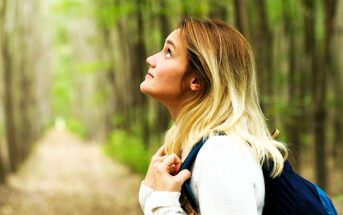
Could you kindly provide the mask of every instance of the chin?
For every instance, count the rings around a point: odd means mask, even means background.
[[[140,85],[140,90],[142,93],[147,95],[147,94],[148,88],[147,90],[148,86],[147,88],[146,84],[144,80]]]

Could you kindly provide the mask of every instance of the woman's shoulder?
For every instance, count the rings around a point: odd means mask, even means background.
[[[207,139],[205,143],[199,153],[201,152],[220,151],[224,150],[227,153],[244,153],[249,151],[250,152],[251,151],[251,147],[244,141],[240,138],[232,135],[220,135],[218,136],[213,136]]]
[[[203,163],[214,162],[219,164],[222,163],[229,163],[241,166],[256,168],[257,164],[259,167],[259,163],[254,152],[248,144],[240,138],[232,135],[221,135],[219,136],[213,136],[207,139],[207,140],[200,150],[195,162],[201,165]]]
[[[246,196],[250,193],[255,200],[252,199],[259,208],[263,208],[264,190],[264,182],[262,170],[258,160],[256,158],[255,154],[249,145],[240,138],[228,135],[210,137],[204,144],[200,150],[193,166],[191,182],[191,186],[194,191],[197,198],[203,193],[215,192],[220,195],[227,193],[226,197],[231,199],[240,198],[242,193]],[[213,191],[206,192],[200,192],[208,189]],[[221,189],[225,188],[227,190],[221,191],[217,189]],[[249,190],[249,188],[253,188],[253,190]]]

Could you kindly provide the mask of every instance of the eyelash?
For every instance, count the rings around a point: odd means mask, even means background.
[[[170,49],[168,48],[167,47],[165,52],[166,53],[164,53],[166,57],[171,57],[172,57],[172,53]],[[170,56],[168,56],[168,55],[169,55]]]

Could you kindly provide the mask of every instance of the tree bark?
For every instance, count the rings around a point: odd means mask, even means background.
[[[2,18],[3,16],[1,29],[3,29],[2,38],[2,61],[3,65],[4,85],[4,106],[6,131],[6,135],[7,143],[9,151],[9,157],[10,171],[16,172],[19,159],[18,155],[17,138],[17,133],[15,121],[14,104],[13,80],[12,61],[12,57],[10,51],[9,31],[7,32],[6,20],[6,16],[8,12],[7,9],[7,1],[3,1],[3,7]]]
[[[248,12],[246,2],[246,0],[234,0],[234,5],[235,11],[234,9],[235,15],[235,24],[240,32],[250,41],[251,37],[250,32],[248,20]]]
[[[323,53],[324,57],[323,65],[324,68],[319,71],[318,81],[322,80],[323,84],[322,90],[318,91],[318,95],[316,100],[318,103],[317,109],[315,109],[315,116],[317,120],[316,127],[316,131],[315,131],[318,136],[318,149],[316,146],[316,154],[320,156],[324,153],[324,159],[327,160],[326,155],[326,138],[325,140],[327,129],[326,123],[327,117],[326,103],[327,93],[327,75],[325,74],[330,74],[333,69],[332,53],[333,37],[335,25],[336,12],[337,4],[337,0],[328,0],[323,2],[325,13],[325,21],[324,48]],[[323,172],[326,170],[318,170],[317,176],[324,185],[323,188],[325,188],[327,184],[327,172]],[[324,164],[326,169],[326,161]],[[324,151],[322,152],[318,150]]]
[[[3,159],[1,155],[2,155],[1,150],[0,152],[0,184],[4,183],[6,179],[6,170],[4,164]]]
[[[296,64],[297,52],[295,42],[295,31],[293,18],[289,8],[293,8],[289,0],[283,0],[283,9],[284,27],[284,31],[288,44],[289,49],[287,50],[288,56],[288,104],[290,111],[289,117],[286,121],[287,126],[288,140],[291,146],[291,152],[290,161],[292,162],[292,166],[297,170],[300,170],[301,164],[301,144],[300,133],[302,126],[302,115],[301,110],[299,106],[299,83],[297,75],[299,70],[296,68]]]
[[[211,1],[209,13],[209,17],[213,19],[215,18],[225,20],[227,19],[227,14],[228,16],[227,9],[227,3],[225,1],[221,0],[213,0],[215,1]]]
[[[265,0],[258,0],[256,4],[258,16],[258,29],[256,45],[257,47],[257,54],[256,52],[257,60],[257,67],[258,75],[259,87],[261,91],[262,98],[261,105],[268,118],[271,118],[268,122],[269,126],[273,128],[275,123],[273,117],[271,117],[272,113],[272,105],[274,105],[274,81],[273,58],[273,37],[268,20],[266,8]]]
[[[145,1],[141,0],[136,0],[137,10],[136,18],[137,30],[137,36],[136,40],[133,45],[132,49],[133,53],[133,65],[131,69],[131,76],[133,80],[132,91],[133,95],[135,95],[135,103],[133,107],[135,109],[136,115],[135,115],[137,120],[136,123],[140,124],[143,140],[143,144],[147,147],[149,146],[150,138],[150,132],[148,120],[148,101],[146,96],[139,92],[139,86],[144,77],[146,73],[146,65],[145,60],[147,55],[146,52],[144,35],[143,16]]]
[[[18,143],[20,143],[20,147],[18,147],[19,153],[19,159],[22,163],[27,157],[29,153],[32,141],[32,136],[31,136],[34,126],[30,119],[30,115],[32,108],[32,102],[33,98],[32,94],[32,80],[34,76],[32,64],[34,64],[34,57],[30,56],[28,51],[29,41],[26,41],[24,37],[33,38],[32,29],[28,30],[28,28],[32,28],[32,26],[27,26],[25,14],[22,10],[22,8],[18,8],[16,16],[18,20],[18,38],[17,38],[20,50],[21,50],[17,57],[18,59],[18,70],[19,84],[20,92],[25,92],[18,95],[19,104],[18,119],[19,117],[18,134]],[[31,4],[35,1],[31,2],[24,2],[15,6],[20,7],[25,7],[29,8],[30,6],[24,4]]]
[[[316,176],[317,181],[318,185],[325,189],[327,185],[327,164],[326,141],[326,129],[327,112],[325,107],[326,97],[326,86],[325,65],[324,60],[327,54],[325,50],[321,53],[320,53],[319,46],[316,41],[315,34],[315,15],[316,11],[314,2],[310,0],[304,0],[305,24],[305,45],[306,53],[310,60],[309,62],[311,66],[312,83],[311,85],[314,108],[313,109],[313,121],[315,152]],[[321,58],[318,54],[322,54]],[[324,36],[327,37],[328,35]]]
[[[334,133],[333,142],[333,153],[335,164],[338,168],[337,167],[338,171],[341,171],[341,178],[343,178],[343,134],[343,119],[342,115],[343,105],[343,100],[341,95],[343,95],[343,63],[336,58],[336,61],[332,62],[333,64],[332,68],[330,72],[330,82],[335,96],[335,100],[333,120]],[[336,27],[336,36],[335,43],[336,41],[335,47],[343,47],[343,22],[337,22]],[[337,3],[338,5],[336,10],[338,10],[336,20],[343,20],[343,1]],[[333,56],[343,56],[343,52],[342,49],[332,49],[333,53]]]
[[[159,23],[161,35],[161,44],[163,45],[165,41],[171,30],[170,28],[170,24],[168,20],[168,17],[166,13],[167,9],[166,6],[165,1],[160,1]],[[158,104],[157,108],[157,112],[156,123],[155,121],[157,132],[161,134],[161,133],[165,132],[169,125],[170,119],[170,115],[166,108],[160,104]]]
[[[3,65],[3,59],[2,52],[3,54],[3,49],[2,45],[3,45],[2,41],[3,41],[4,30],[4,26],[5,16],[6,12],[7,0],[3,0],[0,4],[0,42],[1,40],[0,47],[1,52],[0,59],[0,65]],[[6,177],[6,172],[4,166],[2,155],[3,155],[2,151],[0,151],[0,184],[4,182]],[[4,72],[3,71],[3,68],[0,68],[0,72]],[[1,83],[0,87],[4,85],[4,83]],[[0,79],[1,82],[5,82],[3,80],[3,79]],[[1,139],[0,141],[0,147],[1,145]],[[1,147],[0,150],[2,149]],[[0,74],[2,75],[1,73]]]

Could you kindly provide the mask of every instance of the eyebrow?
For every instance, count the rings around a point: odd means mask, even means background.
[[[174,48],[175,50],[176,48],[175,43],[171,40],[166,40],[165,43],[172,45]]]

